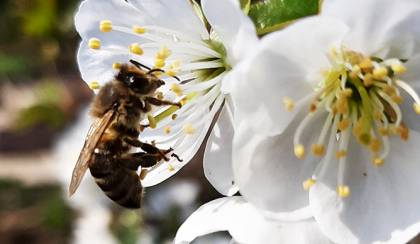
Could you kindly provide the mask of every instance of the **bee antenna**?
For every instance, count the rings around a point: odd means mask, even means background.
[[[150,71],[151,70],[152,70],[151,68],[145,65],[140,63],[140,62],[130,59],[129,62],[136,66],[136,67],[140,69],[144,68]]]

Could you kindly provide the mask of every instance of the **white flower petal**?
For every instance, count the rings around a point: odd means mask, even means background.
[[[318,163],[319,158],[314,158],[308,153],[307,157],[303,160],[298,160],[294,154],[294,148],[292,139],[299,121],[303,120],[303,116],[301,113],[291,125],[280,135],[268,137],[260,135],[258,130],[252,130],[253,125],[248,126],[245,122],[235,129],[233,157],[233,169],[235,181],[239,188],[241,193],[249,202],[262,209],[273,212],[280,212],[278,215],[285,219],[296,219],[307,218],[310,213],[306,207],[309,203],[308,198],[308,193],[303,189],[302,184],[304,181],[311,177]],[[325,113],[321,113],[312,121],[311,132],[303,133],[302,141],[308,146],[317,137],[322,125],[325,120]],[[261,123],[257,119],[254,121],[249,121],[249,123]]]
[[[414,16],[415,12],[420,9],[420,2],[416,1],[371,0],[367,1],[363,0],[345,1],[327,0],[323,2],[322,16],[330,16],[338,18],[344,21],[352,29],[346,39],[346,46],[356,51],[360,51],[366,54],[372,54],[386,52],[390,50],[383,50],[386,44],[393,44],[395,48],[399,49],[399,46],[406,46],[411,42],[410,38],[407,34],[411,34],[406,32],[402,35],[396,34],[397,28],[407,17]],[[405,29],[407,30],[420,27],[414,27],[411,23],[411,27]]]
[[[351,194],[348,198],[342,199],[337,197],[335,189],[336,189],[337,164],[333,161],[328,168],[325,177],[320,178],[310,191],[310,205],[316,219],[324,233],[333,241],[339,243],[406,243],[420,232],[420,212],[416,210],[420,203],[420,198],[418,192],[420,181],[418,174],[420,170],[418,146],[420,142],[420,134],[412,130],[408,143],[396,138],[391,138],[391,151],[382,167],[377,168],[371,164],[371,156],[365,149],[361,149],[359,144],[352,143],[345,173],[345,182],[351,188]]]
[[[232,123],[233,118],[232,109],[227,99],[215,124],[208,139],[204,155],[203,164],[205,176],[208,180],[219,193],[230,196],[234,195],[239,190],[234,184],[232,165],[232,144],[234,131]]]
[[[275,222],[267,220],[259,213],[257,209],[250,204],[244,201],[242,197],[227,197],[212,201],[202,206],[185,221],[178,231],[175,240],[175,244],[188,243],[192,241],[197,237],[207,234],[219,231],[228,231],[237,243],[246,244],[252,244],[265,243],[269,244],[290,243],[304,244],[309,243],[313,244],[330,243],[322,234],[319,230],[315,221],[311,220],[296,222]]]
[[[238,4],[236,4],[232,1],[220,0],[202,0],[201,2],[204,14],[213,29],[222,40],[228,52],[229,63],[232,65],[238,61],[244,54],[249,46],[246,45],[255,45],[257,41],[256,31],[253,23],[240,9]]]
[[[160,26],[179,31],[179,32],[186,33],[195,39],[198,39],[208,37],[208,33],[204,26],[198,17],[194,12],[192,7],[188,0],[130,0],[131,3],[137,8],[142,11],[146,18],[150,24]]]
[[[280,32],[268,35],[262,42],[258,49],[249,59],[234,69],[230,79],[241,81],[230,86],[235,107],[235,120],[240,122],[249,119],[255,111],[261,116],[256,124],[259,128],[258,133],[273,135],[281,133],[295,116],[301,105],[305,104],[313,92],[313,88],[319,81],[320,72],[328,63],[326,55],[330,48],[341,41],[341,39],[347,31],[347,27],[337,20],[328,18],[308,18],[297,23]],[[292,99],[295,103],[295,108],[289,113],[283,106],[284,98]],[[309,80],[317,83],[305,82]]]

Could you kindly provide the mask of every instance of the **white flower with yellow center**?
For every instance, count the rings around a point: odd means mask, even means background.
[[[230,146],[221,147],[220,140],[224,140],[231,144],[232,134],[232,126],[231,119],[233,110],[228,95],[230,85],[229,72],[257,40],[253,24],[241,11],[235,1],[211,0],[201,1],[204,16],[210,24],[211,32],[207,30],[206,25],[201,21],[189,0],[133,0],[129,1],[117,0],[85,0],[81,5],[75,19],[76,28],[83,39],[78,54],[78,62],[83,79],[94,89],[98,89],[106,82],[112,79],[122,63],[129,63],[132,59],[147,67],[164,71],[159,76],[167,83],[156,93],[157,97],[176,102],[181,101],[183,104],[182,108],[173,107],[155,108],[144,123],[151,126],[140,134],[141,140],[155,143],[161,149],[172,147],[184,162],[180,162],[173,158],[168,162],[162,162],[150,169],[142,182],[144,186],[154,185],[173,175],[193,157],[202,143],[218,111],[223,108],[216,124],[217,129],[211,134],[205,158],[205,170],[211,181],[215,176],[224,179],[214,181],[217,189],[224,194],[235,192],[232,183],[232,172],[217,172],[219,164],[230,162]]]
[[[420,196],[417,191],[420,184],[420,116],[420,1],[365,0],[343,1],[325,1],[320,16],[306,19],[287,27],[284,31],[267,36],[253,55],[234,72],[235,79],[242,81],[235,84],[232,95],[235,108],[235,135],[233,153],[233,163],[234,177],[244,197],[258,207],[275,212],[284,218],[304,218],[313,215],[323,232],[335,243],[406,243],[420,231]]]

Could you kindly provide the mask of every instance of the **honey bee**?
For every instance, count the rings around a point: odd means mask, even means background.
[[[142,142],[138,138],[140,133],[146,125],[140,125],[140,121],[151,111],[152,106],[174,105],[181,108],[181,104],[163,100],[153,97],[157,89],[165,83],[153,73],[163,71],[159,69],[151,69],[131,59],[129,64],[123,64],[114,79],[105,84],[100,90],[92,102],[90,113],[95,119],[88,132],[85,142],[73,171],[68,195],[73,195],[79,186],[85,173],[89,169],[97,184],[108,197],[122,206],[129,208],[140,208],[143,188],[137,171],[139,167],[152,167],[162,160],[169,161],[168,155],[173,149],[162,150],[151,144]],[[141,148],[142,152],[130,153],[131,147]],[[182,161],[175,153],[170,156]]]

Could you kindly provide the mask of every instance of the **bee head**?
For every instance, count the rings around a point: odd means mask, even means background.
[[[165,82],[155,76],[144,71],[134,66],[128,65],[123,65],[120,70],[116,77],[116,79],[122,82],[129,88],[134,92],[140,95],[148,95],[153,93],[161,86],[165,84]]]

